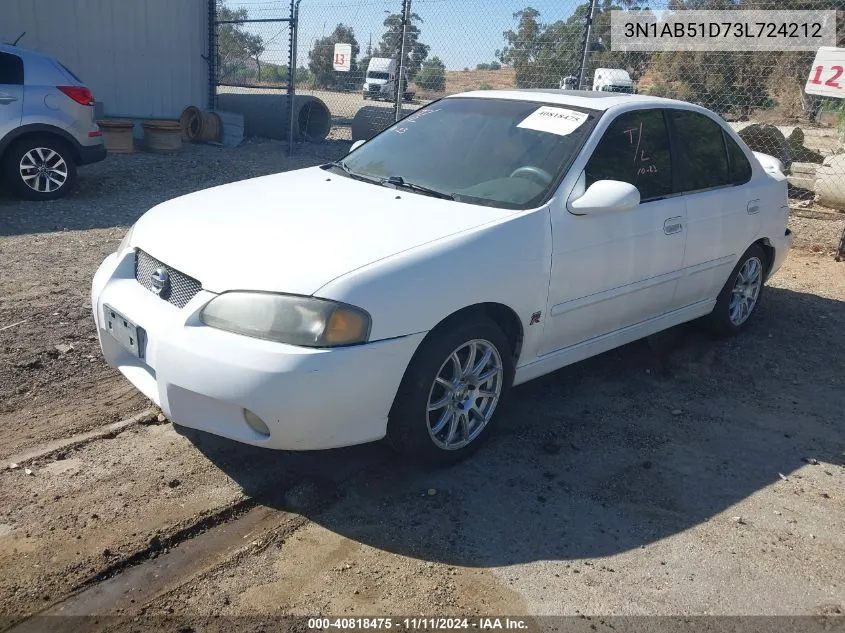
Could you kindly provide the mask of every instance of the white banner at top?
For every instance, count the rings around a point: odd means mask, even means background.
[[[611,10],[611,50],[623,52],[706,51],[743,51],[762,52],[785,51],[815,51],[822,46],[836,46],[836,10],[802,11],[741,10],[687,10],[654,12],[649,10],[626,11]]]

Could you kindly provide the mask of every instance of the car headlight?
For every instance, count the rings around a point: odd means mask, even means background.
[[[129,248],[130,243],[133,231],[134,231],[134,225],[132,225],[124,236],[118,248],[117,252],[120,253],[124,252],[125,250]]]
[[[211,300],[200,313],[201,322],[211,327],[256,338],[309,347],[331,347],[349,345],[366,342],[370,332],[371,320],[369,314],[358,308],[333,301],[309,297],[268,293],[232,291],[224,293]]]

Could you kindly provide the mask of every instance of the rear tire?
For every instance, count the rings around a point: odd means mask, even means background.
[[[513,379],[514,361],[511,346],[499,327],[484,316],[475,316],[431,332],[412,359],[404,375],[389,415],[387,437],[392,446],[405,456],[424,466],[447,465],[464,459],[476,451],[490,434]]]
[[[55,136],[40,136],[17,140],[7,151],[3,159],[2,172],[11,191],[20,198],[31,200],[50,200],[62,197],[74,189],[77,178],[77,167],[75,158],[69,144]]]
[[[735,335],[744,329],[757,311],[765,287],[764,283],[767,264],[766,254],[758,244],[753,244],[743,255],[729,276],[718,296],[714,310],[703,320],[704,324],[712,333],[722,336]]]

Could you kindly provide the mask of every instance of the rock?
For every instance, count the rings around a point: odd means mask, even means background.
[[[682,410],[680,409],[674,409],[670,412],[673,416],[677,416],[682,414]]]
[[[110,557],[112,554],[111,550],[107,548],[103,550],[102,555],[104,557]]]
[[[55,349],[61,354],[66,354],[74,350],[73,345],[69,344],[62,343],[55,346]]]
[[[434,496],[437,494],[437,490],[434,488],[429,488],[427,491],[428,496]]]
[[[826,158],[821,166],[817,168],[814,190],[817,194],[819,203],[840,210],[845,210],[845,175],[845,154],[839,154]]]
[[[803,145],[805,138],[803,130],[799,127],[796,127],[788,134],[787,139],[791,144],[799,144]]]
[[[176,488],[181,485],[181,481],[178,479],[174,478],[168,482],[168,487],[172,488],[170,489]]]
[[[784,134],[777,127],[766,124],[752,124],[740,130],[738,134],[753,151],[764,153],[773,156],[782,162],[785,169],[789,170],[792,160],[792,155],[790,146]]]
[[[166,416],[162,413],[159,413],[157,416],[157,421],[160,423],[165,423],[167,420]]]
[[[29,468],[25,468],[24,471],[26,475],[29,475],[34,476],[34,472],[30,469]]]
[[[813,458],[804,458],[805,462],[811,465],[819,465],[819,461],[817,459]]]
[[[746,523],[742,517],[740,516],[735,516],[734,518],[733,516],[733,521],[741,525],[746,525]]]
[[[12,470],[20,468],[20,466],[16,463],[12,462],[14,463],[10,463],[8,467],[11,471]]]
[[[779,472],[778,475],[780,478],[781,479],[785,481],[788,481],[788,477],[783,474]]]

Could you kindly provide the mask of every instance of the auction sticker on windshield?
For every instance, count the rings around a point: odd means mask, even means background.
[[[570,134],[586,121],[588,114],[563,108],[547,106],[541,106],[519,123],[517,127],[551,133],[564,136]]]

